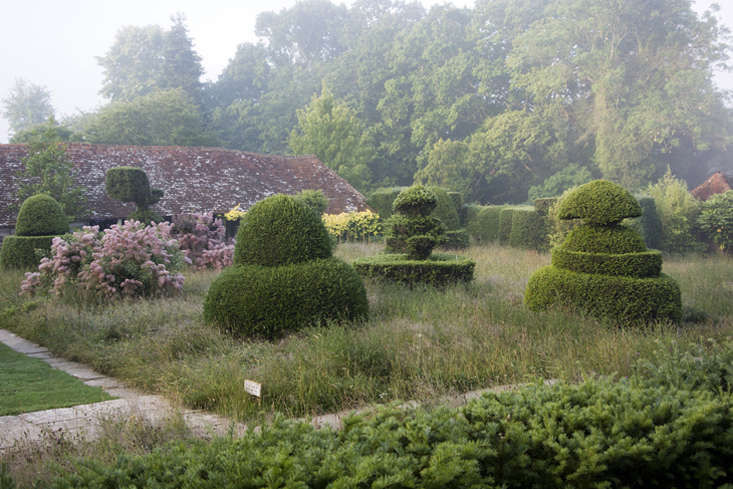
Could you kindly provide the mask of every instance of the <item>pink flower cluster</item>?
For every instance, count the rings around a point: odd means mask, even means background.
[[[51,249],[51,257],[42,259],[37,272],[26,273],[26,278],[21,285],[21,293],[31,294],[40,290],[50,290],[61,296],[69,294],[80,295],[83,299],[96,301],[125,297],[163,295],[177,292],[182,288],[184,276],[176,272],[187,260],[179,248],[177,240],[171,237],[171,224],[167,223],[146,226],[138,221],[128,221],[122,225],[114,225],[104,232],[100,232],[98,226],[88,227],[67,236],[54,238]]]
[[[219,270],[232,264],[234,245],[225,240],[225,229],[221,219],[215,219],[212,214],[184,214],[175,217],[171,233],[179,242],[180,249],[184,252],[194,268],[198,270],[205,269]]]

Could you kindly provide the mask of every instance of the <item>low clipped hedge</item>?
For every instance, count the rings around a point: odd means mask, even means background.
[[[499,206],[481,206],[473,205],[467,207],[466,228],[470,237],[479,243],[488,243],[498,240],[500,214],[503,207]]]
[[[20,207],[16,222],[15,234],[19,236],[40,236],[59,235],[68,232],[69,228],[68,220],[64,214],[60,205],[53,197],[45,194],[38,194],[30,197],[25,200]]]
[[[253,206],[240,221],[234,253],[234,263],[269,266],[274,266],[304,262],[309,260],[327,258],[331,256],[331,240],[321,218],[303,203],[296,201],[293,197],[284,195],[275,195],[262,200]]]
[[[468,232],[464,229],[446,231],[441,237],[439,246],[449,249],[466,249],[469,245],[469,237]]]
[[[618,254],[612,253],[592,253],[572,251],[559,247],[552,250],[552,265],[558,268],[584,273],[594,273],[606,275],[637,277],[655,277],[661,273],[662,265],[662,257],[661,252],[655,250],[642,252]]]
[[[330,258],[274,267],[251,265],[234,266],[226,269],[212,283],[204,303],[204,318],[242,336],[272,338],[297,329],[331,320],[355,320],[367,316],[368,306],[365,288],[359,276],[351,266],[335,258]]]
[[[622,225],[602,226],[584,225],[575,228],[568,234],[562,247],[569,251],[578,251],[592,253],[633,253],[646,251],[646,246],[642,238],[634,229]]]
[[[547,217],[543,216],[534,210],[529,210],[517,209],[512,212],[511,228],[509,238],[509,245],[513,247],[540,250],[546,250],[549,246],[549,241],[548,236],[550,229],[550,224]]]
[[[41,257],[37,251],[38,250],[48,253],[51,248],[52,241],[55,236],[21,236],[11,235],[4,238],[0,250],[0,268],[5,269],[31,269],[35,268],[39,265]]]
[[[277,419],[273,424],[251,429],[238,438],[220,438],[213,441],[187,441],[156,449],[150,454],[119,456],[115,461],[83,463],[59,477],[51,485],[57,489],[74,488],[131,487],[142,489],[287,487],[292,488],[335,488],[568,489],[607,488],[689,489],[730,487],[733,482],[733,413],[730,396],[718,396],[706,391],[691,391],[596,378],[577,385],[530,386],[514,392],[488,393],[460,408],[401,410],[395,407],[382,408],[373,414],[346,418],[343,430],[317,429],[307,423]]]
[[[436,286],[444,286],[456,283],[473,281],[475,262],[466,258],[453,255],[433,253],[428,260],[408,260],[406,254],[384,254],[358,259],[353,262],[354,269],[363,277],[381,281],[386,281],[402,283],[409,285],[418,284],[426,284]]]
[[[645,323],[657,319],[679,322],[682,317],[680,288],[673,279],[663,274],[657,277],[647,278],[628,277],[582,273],[549,266],[537,271],[532,275],[528,283],[525,295],[525,303],[530,310],[537,311],[559,306],[581,311],[596,317],[608,318],[623,324]]]

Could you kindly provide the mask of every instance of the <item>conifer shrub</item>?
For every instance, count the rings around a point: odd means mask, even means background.
[[[548,247],[549,222],[547,218],[534,210],[515,209],[512,214],[511,228],[509,238],[509,245],[514,247],[538,250],[546,250]]]
[[[359,276],[350,265],[331,257],[331,241],[321,218],[304,203],[289,196],[275,195],[256,203],[241,220],[234,252],[234,266],[224,270],[211,285],[204,303],[204,316],[207,321],[225,328],[240,336],[274,338],[290,331],[331,320],[353,320],[366,317],[368,308],[365,289]]]
[[[135,203],[136,209],[127,218],[132,221],[139,221],[143,223],[162,222],[161,216],[149,208],[160,200],[164,194],[162,190],[151,188],[146,172],[140,168],[128,166],[112,167],[105,173],[105,188],[107,195],[111,198],[125,202]]]
[[[675,281],[661,273],[661,255],[655,251],[648,251],[641,236],[634,230],[620,224],[623,219],[638,216],[641,210],[632,196],[622,188],[606,181],[595,181],[581,186],[566,194],[557,205],[558,213],[566,219],[573,218],[583,219],[582,224],[571,231],[561,245],[553,250],[552,265],[539,270],[529,279],[524,301],[531,310],[542,310],[556,306],[574,308],[595,316],[609,319],[624,324],[642,323],[659,319],[680,321],[682,314],[680,291]],[[617,203],[621,211],[609,203]]]
[[[639,230],[645,242],[647,247],[654,249],[661,249],[663,232],[662,223],[659,217],[654,199],[650,197],[640,197],[638,201],[643,213],[638,219]]]
[[[440,248],[451,249],[464,249],[469,247],[469,237],[467,229],[459,229],[445,232],[439,244]]]
[[[447,191],[448,195],[453,202],[454,207],[458,213],[459,223],[461,227],[465,226],[466,222],[466,212],[464,202],[463,194],[459,192]]]
[[[457,208],[453,200],[445,190],[439,187],[428,187],[436,195],[436,206],[430,215],[435,218],[439,219],[446,231],[456,230],[461,227]]]
[[[21,206],[16,221],[16,234],[5,238],[0,249],[0,268],[7,269],[26,269],[35,268],[40,262],[43,255],[50,252],[53,238],[58,235],[68,232],[69,228],[67,220],[59,203],[49,195],[43,194],[37,194],[26,199]]]

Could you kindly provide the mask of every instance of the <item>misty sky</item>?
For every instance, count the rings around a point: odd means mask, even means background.
[[[165,28],[170,27],[170,16],[178,11],[183,13],[196,50],[201,57],[205,72],[204,78],[215,80],[234,54],[238,43],[255,40],[254,27],[257,14],[269,10],[277,11],[294,5],[297,0],[128,0],[124,1],[94,0],[34,0],[23,2],[12,2],[4,6],[0,22],[0,98],[6,97],[18,77],[48,88],[58,118],[78,112],[93,110],[106,101],[98,95],[102,81],[102,71],[94,57],[104,55],[111,45],[119,28],[126,25],[143,25],[158,24]],[[720,18],[729,28],[733,28],[733,0],[717,0],[721,7]],[[733,91],[733,74],[725,73],[717,76],[716,81],[721,88]],[[449,2],[434,0],[420,0],[427,7],[436,4],[451,3],[458,6],[473,6],[473,0],[453,0]],[[8,129],[7,122],[0,116],[0,144],[8,141]],[[704,11],[714,0],[696,0],[695,9]],[[350,1],[333,1],[349,5]]]

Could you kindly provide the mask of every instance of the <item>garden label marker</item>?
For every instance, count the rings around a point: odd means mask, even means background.
[[[258,398],[261,398],[261,392],[262,386],[261,384],[251,380],[244,380],[244,388],[246,392]]]

